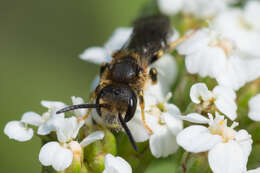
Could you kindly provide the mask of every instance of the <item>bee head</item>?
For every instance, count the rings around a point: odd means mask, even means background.
[[[121,113],[123,117],[124,122],[127,122],[132,119],[136,110],[137,100],[136,95],[130,87],[126,85],[120,85],[112,84],[103,88],[99,93],[96,100],[96,104],[99,104],[106,105],[106,107],[101,107],[97,108],[97,111],[99,115],[103,118],[108,121],[111,119],[111,122],[113,118],[118,117],[118,113]]]
[[[122,127],[125,131],[134,149],[137,151],[137,147],[130,131],[127,126],[126,122],[130,121],[133,117],[135,113],[137,104],[137,100],[136,95],[130,87],[126,85],[116,85],[112,84],[103,88],[98,94],[96,100],[96,104],[83,104],[70,106],[57,111],[57,114],[66,112],[77,109],[88,108],[96,108],[97,112],[102,118],[108,127],[115,129],[119,127]]]
[[[136,95],[130,87],[126,85],[121,85],[123,84],[117,85],[112,84],[107,86],[102,89],[97,97],[96,102],[97,105],[107,105],[104,107],[100,107],[96,108],[97,112],[102,118],[108,127],[112,128],[117,130],[118,126],[123,128],[127,135],[134,149],[137,151],[137,147],[134,140],[132,135],[126,123],[132,119],[135,113],[137,104],[137,100]]]

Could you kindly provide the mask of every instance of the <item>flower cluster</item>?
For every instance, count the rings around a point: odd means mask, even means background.
[[[260,48],[260,23],[257,18],[260,14],[260,2],[255,0],[248,1],[243,7],[233,6],[239,0],[157,0],[157,4],[161,12],[171,16],[183,18],[189,17],[190,23],[196,22],[198,18],[208,23],[208,27],[202,26],[194,32],[193,28],[186,28],[186,34],[194,33],[180,44],[174,54],[165,54],[148,68],[156,67],[158,74],[158,81],[155,85],[149,80],[144,92],[145,108],[145,115],[146,123],[151,129],[153,133],[149,133],[142,120],[142,111],[138,105],[134,116],[127,124],[136,142],[145,144],[149,151],[151,160],[156,158],[167,157],[181,150],[191,153],[191,157],[206,157],[210,169],[215,173],[260,173],[260,168],[248,170],[249,157],[254,148],[254,142],[260,140],[249,133],[254,132],[255,126],[259,126],[260,116]],[[48,109],[41,115],[34,112],[25,112],[20,121],[11,121],[5,126],[4,133],[10,138],[21,142],[30,140],[35,133],[42,139],[43,145],[39,154],[39,160],[44,167],[52,166],[55,171],[75,172],[79,170],[86,173],[88,169],[106,173],[117,173],[121,172],[130,173],[137,168],[130,166],[131,161],[128,157],[131,153],[125,156],[118,149],[118,153],[112,149],[116,142],[112,133],[108,133],[103,121],[94,108],[86,121],[82,119],[87,113],[87,109],[75,110],[72,115],[56,114],[57,111],[67,106],[64,102],[42,101],[42,106]],[[92,47],[85,50],[80,56],[82,60],[100,65],[111,61],[113,52],[120,49],[129,38],[133,29],[125,27],[116,29],[108,41],[101,47]],[[73,105],[85,103],[82,98],[73,96],[72,101]],[[100,80],[98,75],[92,85],[92,92]],[[186,172],[186,163],[178,163]],[[175,40],[179,37],[177,33],[171,40]],[[140,153],[136,153],[134,157],[138,158]],[[115,134],[116,138],[120,138],[120,135]],[[116,157],[112,155],[120,155]]]

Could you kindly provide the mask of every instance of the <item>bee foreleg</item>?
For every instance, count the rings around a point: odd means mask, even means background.
[[[139,102],[141,110],[142,121],[145,127],[149,132],[151,134],[153,134],[153,132],[146,122],[145,117],[145,108],[144,99],[143,92],[142,90],[139,96]]]
[[[198,28],[196,28],[190,33],[188,33],[188,34],[181,37],[173,42],[169,44],[169,48],[171,52],[176,46],[177,46],[184,41],[189,39],[197,32]]]
[[[157,74],[158,76],[158,72],[156,68],[152,67],[149,72],[150,80],[151,78],[152,82],[153,86],[155,84],[157,84],[158,79]]]

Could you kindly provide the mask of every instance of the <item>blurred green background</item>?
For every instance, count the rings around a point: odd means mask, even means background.
[[[20,119],[22,114],[27,111],[41,112],[44,110],[40,105],[41,99],[54,100],[58,100],[70,103],[70,97],[74,95],[84,97],[87,101],[91,81],[98,72],[98,66],[87,63],[79,59],[78,55],[83,52],[86,47],[93,46],[103,45],[114,29],[120,26],[128,26],[135,17],[143,4],[150,0],[133,0],[129,1],[115,0],[79,0],[75,1],[67,0],[47,0],[43,1],[27,0],[13,0],[9,1],[1,1],[0,10],[0,105],[0,113],[1,117],[0,126],[0,173],[15,173],[20,172],[33,173],[40,172],[40,164],[38,160],[38,155],[40,148],[40,141],[36,136],[30,142],[20,143],[9,139],[3,133],[4,126],[8,121]]]

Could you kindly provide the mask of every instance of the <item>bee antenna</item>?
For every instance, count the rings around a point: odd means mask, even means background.
[[[133,147],[136,152],[138,151],[136,144],[130,131],[126,123],[123,119],[122,115],[119,111],[119,115],[118,113],[119,117],[119,119],[121,124],[125,131],[129,139],[131,144],[132,144]]]
[[[104,104],[78,104],[80,105],[75,105],[66,107],[56,112],[56,114],[58,114],[66,112],[77,109],[90,108],[96,108],[105,107],[108,105]]]

